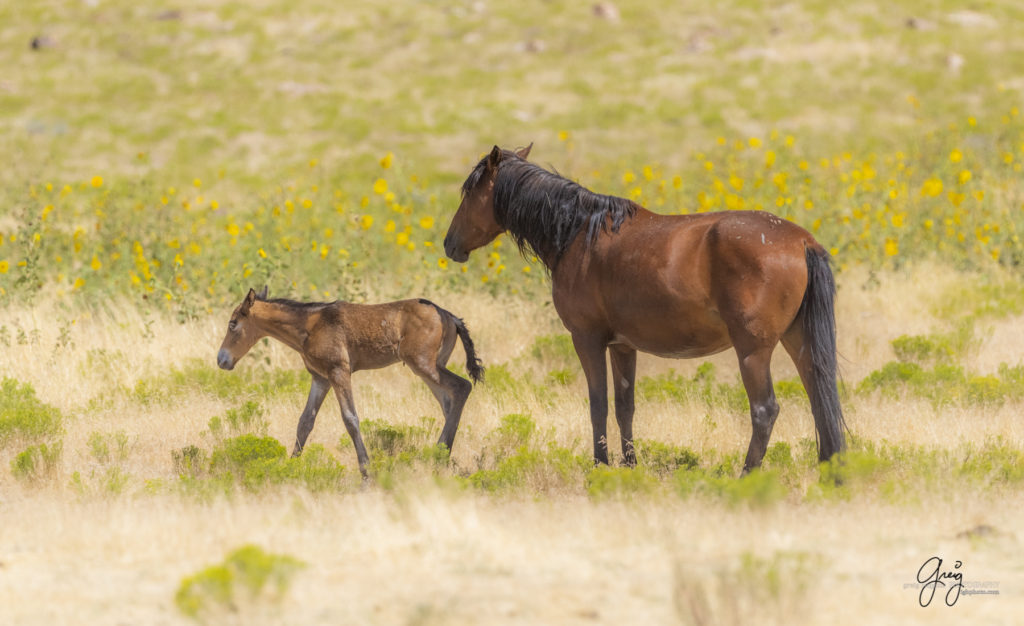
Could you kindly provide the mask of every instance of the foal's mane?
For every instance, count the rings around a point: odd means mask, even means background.
[[[263,302],[269,304],[276,304],[286,306],[292,308],[297,308],[306,310],[328,306],[335,303],[331,302],[302,302],[284,298],[272,298],[268,299],[257,296],[256,301]]]
[[[602,231],[608,231],[610,218],[610,232],[617,232],[624,221],[635,214],[638,205],[624,198],[595,193],[557,174],[546,170],[521,158],[511,151],[504,150],[498,168],[494,186],[494,210],[496,221],[510,234],[522,253],[529,249],[541,259],[549,260],[552,270],[578,233],[585,229],[587,246],[592,245]],[[484,157],[463,184],[463,195],[469,193],[479,182],[486,169],[488,157]]]

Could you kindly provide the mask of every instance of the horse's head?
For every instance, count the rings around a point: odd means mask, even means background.
[[[457,262],[466,262],[471,251],[489,243],[505,230],[496,219],[494,203],[494,190],[499,166],[502,160],[511,156],[526,159],[532,147],[531,145],[514,152],[503,151],[497,146],[478,163],[462,186],[462,201],[452,220],[444,240],[444,246],[447,256]]]
[[[231,370],[240,358],[247,353],[261,336],[250,312],[253,303],[259,300],[265,300],[267,296],[267,288],[265,285],[260,294],[250,289],[244,300],[233,312],[229,321],[227,333],[218,352],[217,359],[218,366],[225,370]]]

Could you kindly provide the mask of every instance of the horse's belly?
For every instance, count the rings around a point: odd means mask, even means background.
[[[726,332],[705,332],[698,335],[685,332],[681,332],[674,335],[659,333],[653,336],[645,333],[624,333],[616,332],[611,343],[628,346],[639,351],[666,358],[694,358],[712,355],[728,349],[732,345]]]

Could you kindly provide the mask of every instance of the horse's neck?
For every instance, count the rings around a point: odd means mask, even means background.
[[[262,303],[254,303],[251,313],[262,332],[271,337],[300,352],[307,334],[305,327],[306,315],[292,308],[278,304]]]

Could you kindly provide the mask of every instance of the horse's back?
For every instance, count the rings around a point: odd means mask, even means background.
[[[796,317],[807,282],[804,246],[817,245],[807,230],[766,212],[728,212],[672,216],[659,215],[641,210],[616,233],[604,236],[590,253],[579,246],[564,259],[572,266],[558,268],[553,274],[555,305],[564,321],[581,329],[607,327],[612,341],[664,356],[699,356],[727,349],[736,336],[745,332],[761,335],[781,335]]]

